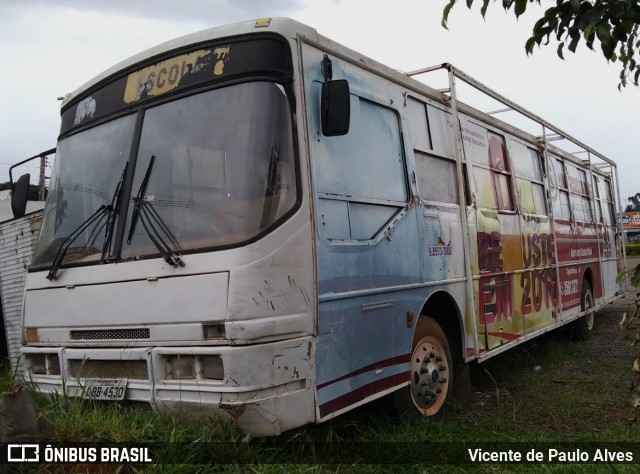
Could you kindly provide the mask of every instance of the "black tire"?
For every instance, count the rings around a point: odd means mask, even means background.
[[[595,320],[595,312],[591,311],[577,319],[573,325],[573,329],[574,339],[584,341],[590,339],[593,332]],[[593,293],[589,284],[585,279],[582,283],[581,300],[581,310],[584,311],[595,306],[594,303]]]
[[[440,415],[451,400],[453,385],[453,361],[447,339],[440,325],[430,317],[423,315],[418,321],[412,344],[410,384],[394,393],[395,404],[400,415],[416,420]]]

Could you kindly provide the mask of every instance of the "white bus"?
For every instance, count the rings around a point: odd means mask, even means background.
[[[571,323],[584,338],[592,331],[594,310],[617,296],[615,276],[621,268],[620,234],[614,216],[618,207],[616,163],[448,65],[449,91],[438,91],[338,44],[293,20],[272,18],[214,28],[167,42],[122,62],[65,97],[54,169],[40,235],[26,281],[22,338],[25,375],[45,391],[66,391],[70,396],[148,402],[158,409],[220,414],[255,434],[275,434],[307,423],[322,422],[393,391],[402,410],[420,416],[438,415],[456,388],[468,385],[467,363],[481,361],[551,329]],[[457,101],[455,79],[465,81],[534,121],[542,128],[536,137]],[[584,153],[573,155],[548,143],[559,135]]]

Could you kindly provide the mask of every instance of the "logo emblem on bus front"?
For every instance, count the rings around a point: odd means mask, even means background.
[[[80,124],[85,118],[89,117],[93,117],[96,110],[96,101],[90,96],[80,101],[77,107],[75,116],[74,125]]]

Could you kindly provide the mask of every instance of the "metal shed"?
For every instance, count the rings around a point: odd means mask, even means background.
[[[22,313],[25,282],[27,268],[31,261],[32,254],[39,232],[42,220],[42,211],[36,211],[23,217],[0,222],[0,294],[2,305],[2,314],[4,333],[6,340],[6,346],[13,370],[19,373]]]

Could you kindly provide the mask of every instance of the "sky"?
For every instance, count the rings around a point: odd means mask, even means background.
[[[632,85],[618,91],[619,64],[608,63],[599,52],[592,52],[581,43],[575,56],[566,51],[564,61],[556,56],[554,43],[527,56],[524,47],[534,22],[543,14],[544,8],[533,5],[517,22],[512,12],[505,13],[498,2],[492,4],[484,21],[477,5],[470,12],[462,1],[450,14],[448,31],[441,26],[442,9],[448,0],[180,0],[0,0],[0,182],[8,180],[8,166],[55,146],[60,124],[60,97],[122,60],[157,44],[196,31],[233,22],[263,17],[287,16],[316,28],[319,33],[391,67],[406,72],[448,61],[486,85],[565,131],[618,163],[622,200],[640,191],[640,161],[635,143],[639,137],[640,90]],[[478,97],[461,88],[459,99],[492,110],[503,107],[477,101]],[[422,81],[439,87],[441,77],[420,76]],[[14,170],[14,177],[28,171],[34,176],[38,172],[37,167]],[[540,135],[540,128],[529,130]]]

